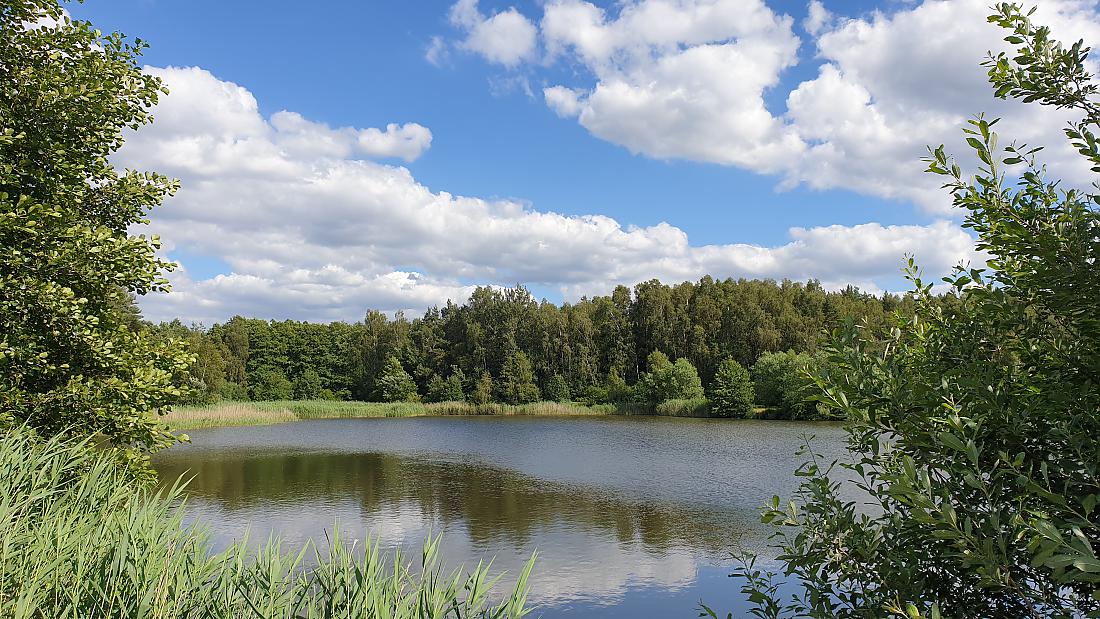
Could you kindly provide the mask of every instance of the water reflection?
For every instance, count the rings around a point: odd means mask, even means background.
[[[652,598],[683,605],[681,616],[694,616],[693,607],[701,598],[725,608],[735,607],[735,586],[721,576],[736,542],[762,549],[766,533],[758,523],[758,506],[770,494],[790,492],[797,435],[808,430],[824,436],[823,447],[838,448],[836,428],[728,423],[596,422],[572,419],[490,420],[321,420],[266,428],[236,428],[193,433],[194,445],[170,450],[155,461],[163,480],[191,474],[189,514],[208,523],[218,545],[240,539],[246,530],[260,540],[273,532],[294,543],[323,536],[337,521],[349,536],[379,535],[385,547],[413,549],[431,532],[444,533],[443,555],[452,563],[472,563],[483,557],[496,557],[496,567],[516,573],[535,548],[540,554],[531,594],[543,617],[598,614],[609,617],[668,616],[647,611],[661,607]]]

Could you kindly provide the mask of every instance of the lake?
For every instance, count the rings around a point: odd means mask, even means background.
[[[476,564],[479,559],[495,557],[494,569],[516,574],[535,549],[539,554],[532,580],[533,617],[639,618],[696,617],[699,601],[738,617],[744,606],[736,581],[727,576],[734,564],[730,554],[742,547],[773,558],[767,546],[768,529],[759,523],[759,507],[774,494],[788,496],[798,484],[792,473],[801,460],[794,455],[803,435],[816,434],[815,449],[830,456],[843,454],[843,430],[836,424],[643,417],[459,417],[429,418],[319,420],[266,426],[198,430],[190,433],[193,443],[159,453],[153,463],[165,481],[190,472],[188,515],[206,523],[219,547],[241,538],[248,530],[255,541],[274,533],[295,544],[321,538],[337,524],[348,539],[379,536],[384,548],[403,548],[417,558],[420,544],[431,533],[443,533],[443,554],[449,566]]]

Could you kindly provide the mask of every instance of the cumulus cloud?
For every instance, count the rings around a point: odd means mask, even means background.
[[[311,122],[295,112],[281,111],[266,120],[259,114],[256,100],[248,90],[230,82],[221,81],[201,68],[164,68],[146,67],[146,71],[166,80],[174,90],[154,112],[155,125],[136,136],[144,149],[155,151],[154,158],[188,171],[209,174],[230,170],[240,173],[267,175],[293,174],[298,169],[294,162],[311,158],[343,159],[359,155],[377,158],[393,157],[413,161],[430,147],[432,139],[430,130],[416,123],[390,124],[384,129],[332,128],[322,123]],[[155,142],[146,136],[156,136]]]
[[[817,54],[823,62],[817,77],[799,84],[787,98],[787,119],[808,147],[785,174],[789,183],[805,183],[818,188],[842,187],[877,196],[903,198],[931,210],[946,210],[947,198],[918,161],[928,144],[960,145],[960,129],[968,117],[980,112],[1003,119],[998,129],[1005,135],[1030,144],[1047,146],[1044,156],[1070,183],[1091,180],[1086,166],[1078,161],[1060,133],[1069,117],[1059,110],[994,99],[984,73],[978,65],[988,51],[1008,49],[1001,30],[985,22],[989,4],[981,0],[926,1],[911,9],[840,22],[822,31],[817,39]],[[1051,25],[1056,36],[1069,40],[1100,41],[1100,24],[1097,20],[1096,3],[1073,0],[1049,0],[1041,4],[1036,20]]]
[[[583,91],[572,89],[562,86],[548,87],[543,89],[544,98],[547,104],[560,116],[564,118],[577,116],[580,112],[582,104]]]
[[[803,28],[811,35],[817,35],[828,26],[833,19],[833,15],[831,13],[820,0],[811,0],[807,9],[807,15],[802,24]]]
[[[765,90],[777,85],[779,73],[796,62],[799,41],[792,31],[792,18],[777,15],[759,0],[720,0],[677,2],[650,0],[624,4],[616,16],[581,0],[557,0],[546,5],[540,25],[550,57],[570,56],[587,66],[597,81],[585,96],[569,95],[563,87],[548,89],[547,103],[559,114],[577,115],[580,123],[598,137],[627,147],[633,152],[660,158],[680,158],[744,166],[756,166],[763,171],[779,172],[784,158],[801,147],[793,131],[768,111],[762,98]]]
[[[597,137],[649,157],[710,162],[777,176],[781,187],[804,185],[819,189],[837,188],[916,204],[931,212],[949,214],[949,200],[919,162],[928,144],[961,144],[960,129],[977,112],[1004,118],[1001,131],[1023,142],[1047,146],[1046,156],[1072,184],[1092,182],[1086,166],[1076,158],[1060,132],[1068,117],[1058,110],[995,100],[979,63],[989,50],[1006,50],[1001,29],[986,23],[988,0],[932,0],[851,20],[832,14],[823,0],[810,0],[801,25],[814,40],[803,42],[793,30],[793,18],[776,12],[761,0],[627,0],[608,10],[584,0],[548,0],[538,23],[546,55],[541,64],[561,62],[580,69],[581,84],[553,84],[542,91],[547,105],[562,118],[573,118]],[[1100,17],[1095,0],[1045,0],[1035,19],[1052,26],[1054,35],[1068,41],[1100,42]],[[800,83],[783,82],[784,75],[799,62],[799,47],[807,44],[818,74]],[[475,2],[461,0],[451,13],[467,15],[461,23],[480,24]]]
[[[195,68],[148,69],[164,79],[171,91],[155,109],[155,123],[130,136],[115,163],[128,167],[158,170],[182,179],[182,191],[154,213],[150,229],[162,235],[167,250],[184,249],[186,254],[218,256],[232,271],[201,281],[183,269],[173,276],[174,293],[142,299],[143,308],[151,319],[181,318],[211,322],[239,313],[263,317],[321,320],[357,319],[369,308],[417,311],[448,299],[465,300],[475,283],[508,285],[520,282],[557,288],[567,297],[606,292],[617,283],[631,284],[654,277],[679,282],[709,274],[719,277],[818,278],[835,287],[853,283],[873,291],[896,276],[904,251],[915,251],[929,269],[939,273],[972,255],[972,238],[946,220],[929,226],[838,226],[790,230],[790,242],[777,247],[750,245],[692,245],[685,232],[667,223],[634,228],[602,215],[572,216],[539,211],[517,201],[480,199],[432,191],[416,180],[407,168],[355,157],[372,151],[400,156],[404,147],[390,142],[417,141],[418,131],[390,125],[386,130],[333,129],[286,111],[263,118],[250,91]]]
[[[451,8],[450,17],[452,23],[466,32],[466,37],[460,46],[482,56],[489,61],[508,67],[513,67],[523,61],[533,58],[536,50],[537,30],[534,24],[513,7],[488,17],[484,16],[478,8],[478,0],[460,0]]]

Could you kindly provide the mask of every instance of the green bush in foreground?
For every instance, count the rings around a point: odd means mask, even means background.
[[[489,599],[495,579],[488,576],[488,566],[479,565],[474,571],[445,572],[439,563],[438,540],[426,542],[418,568],[407,564],[399,553],[387,557],[371,539],[362,549],[335,538],[325,546],[310,545],[287,553],[275,539],[256,550],[245,542],[214,554],[201,527],[183,526],[179,484],[160,494],[136,483],[132,473],[117,466],[117,460],[85,445],[56,438],[41,441],[22,428],[0,435],[0,601],[0,616],[10,619],[154,618],[213,619],[336,617],[351,619],[417,619],[518,618],[525,614],[527,580],[534,561],[529,562],[511,593],[498,603]]]
[[[849,418],[848,441],[854,462],[842,464],[870,505],[867,510],[845,498],[843,476],[829,475],[831,465],[816,455],[798,472],[804,479],[795,501],[783,506],[776,496],[764,519],[780,526],[780,555],[793,595],[749,560],[740,571],[756,617],[867,618],[1100,618],[1100,289],[1100,194],[1068,189],[1049,179],[1031,149],[1013,144],[999,151],[992,123],[979,116],[966,128],[966,140],[981,164],[973,180],[940,147],[930,151],[929,171],[941,176],[989,259],[989,270],[959,268],[944,281],[952,288],[946,303],[938,303],[910,260],[909,275],[915,286],[916,316],[898,319],[889,337],[879,338],[853,326],[840,334],[817,381],[821,401]],[[1017,48],[1013,56],[998,54],[986,62],[996,94],[1071,109],[1081,119],[1065,128],[1066,137],[1094,172],[1100,172],[1100,101],[1082,43],[1063,48],[1015,6],[1004,2],[989,20],[1011,31],[1006,40]]]

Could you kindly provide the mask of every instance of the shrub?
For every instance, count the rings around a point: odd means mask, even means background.
[[[545,395],[547,400],[555,402],[569,402],[571,398],[569,387],[564,377],[560,374],[554,374],[547,386]]]
[[[829,349],[830,364],[817,377],[818,395],[829,407],[849,417],[849,446],[855,458],[846,475],[830,475],[829,465],[814,455],[799,473],[805,479],[791,506],[774,499],[764,518],[780,526],[782,572],[795,580],[796,595],[783,600],[775,580],[748,562],[740,571],[759,617],[1091,617],[1100,616],[1100,525],[1097,520],[1100,491],[1100,320],[1100,212],[1100,196],[1061,188],[1037,161],[1034,150],[1013,144],[999,151],[992,122],[979,117],[971,121],[964,136],[982,164],[973,181],[941,147],[930,150],[929,171],[945,178],[956,205],[967,213],[965,225],[978,234],[978,249],[988,254],[990,270],[959,268],[944,280],[951,289],[946,303],[935,298],[910,258],[908,270],[917,304],[914,317],[897,316],[892,334],[882,337],[850,324]],[[1003,2],[989,20],[1007,28],[1016,53],[993,56],[985,63],[997,94],[1070,109],[1082,118],[1065,129],[1071,143],[1094,171],[1100,171],[1100,103],[1082,44],[1062,48],[1014,5]],[[852,476],[872,507],[861,511],[847,498],[845,476]]]
[[[718,416],[729,417],[743,417],[751,412],[755,396],[753,384],[748,371],[735,360],[727,359],[720,364],[715,377],[715,381],[710,399],[712,403],[712,412]]]
[[[793,419],[810,419],[818,417],[815,404],[806,400],[811,393],[812,381],[808,374],[815,366],[814,360],[809,354],[789,352],[768,352],[761,355],[753,366],[751,372],[757,404],[776,410],[774,416],[778,418]]]
[[[391,356],[387,358],[377,383],[378,393],[381,400],[385,402],[419,402],[419,396],[416,384],[395,356]]]
[[[679,359],[673,364],[663,352],[655,351],[649,355],[647,362],[649,372],[642,376],[638,386],[639,390],[650,403],[654,404],[673,399],[695,399],[704,397],[701,380],[694,366],[686,359]]]
[[[273,400],[290,400],[293,395],[293,386],[281,370],[270,368],[259,370],[250,385],[250,395],[252,400],[264,401]]]

